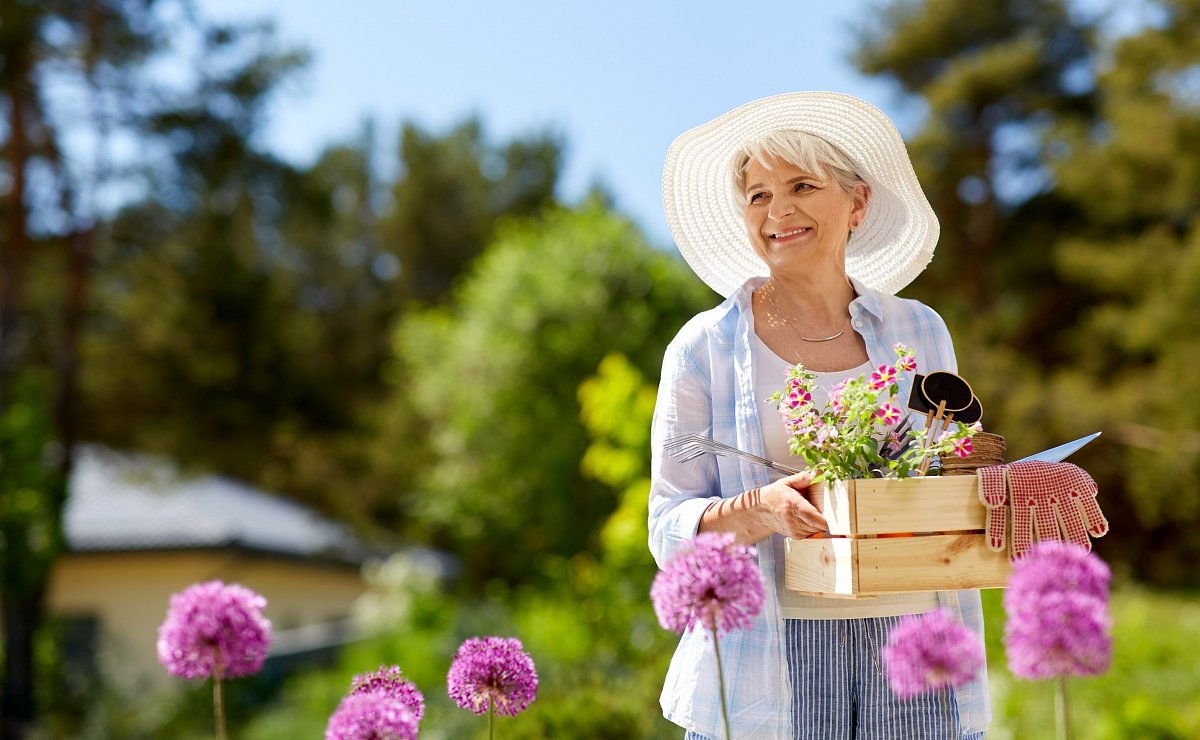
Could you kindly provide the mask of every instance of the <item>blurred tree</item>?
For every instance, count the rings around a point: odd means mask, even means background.
[[[121,209],[98,253],[95,309],[86,343],[87,434],[94,440],[159,452],[235,474],[245,472],[247,455],[262,456],[262,445],[247,449],[246,440],[260,438],[288,409],[306,404],[311,415],[320,414],[322,399],[290,361],[289,344],[293,339],[284,265],[291,254],[271,228],[297,175],[256,148],[253,142],[267,97],[303,60],[302,54],[274,50],[269,26],[203,28],[197,83],[145,121],[145,134],[167,144],[171,156],[155,162],[154,185],[145,198]]]
[[[246,42],[211,35],[209,70],[196,94],[154,120],[155,131],[178,145],[163,186],[119,215],[100,259],[96,327],[89,346],[90,436],[113,444],[161,453],[284,492],[381,534],[406,518],[396,496],[395,459],[421,447],[408,439],[414,428],[377,416],[376,405],[389,389],[390,329],[409,301],[405,264],[419,264],[426,249],[446,282],[476,254],[500,214],[528,215],[550,201],[558,146],[546,138],[487,145],[474,121],[436,138],[407,125],[398,181],[382,181],[372,126],[367,125],[360,140],[331,148],[308,170],[295,170],[267,156],[254,144],[264,101],[299,61],[295,56],[260,56],[238,66]],[[471,208],[457,209],[455,193],[470,193]],[[388,453],[369,441],[378,435],[388,440]],[[447,243],[453,222],[457,247]]]
[[[488,244],[499,216],[532,216],[555,203],[554,192],[560,167],[561,143],[549,134],[517,140],[496,147],[485,142],[480,122],[469,119],[442,137],[434,137],[411,123],[404,125],[400,145],[402,173],[393,187],[393,209],[382,225],[382,240],[391,246],[399,260],[400,280],[404,297],[427,301],[442,299],[454,280]]]
[[[908,292],[943,312],[955,336],[962,371],[984,401],[986,426],[1008,437],[1010,459],[1101,427],[1110,433],[1076,460],[1095,475],[1113,521],[1140,521],[1142,529],[1119,527],[1100,547],[1144,576],[1162,579],[1196,578],[1168,562],[1188,550],[1173,549],[1200,520],[1195,484],[1200,443],[1187,430],[1196,428],[1198,387],[1183,367],[1197,352],[1177,323],[1194,314],[1193,264],[1197,165],[1190,140],[1196,133],[1196,2],[1187,0],[1144,3],[1154,24],[1117,32],[1098,8],[1057,0],[994,0],[966,5],[945,0],[900,0],[887,3],[863,31],[857,59],[862,70],[888,78],[929,113],[909,143],[915,166],[943,227],[936,260]],[[1165,552],[1156,565],[1139,554],[1150,548]],[[1146,291],[1147,281],[1161,281],[1162,289]]]
[[[631,225],[593,203],[577,211],[551,211],[542,220],[511,222],[473,266],[445,306],[407,315],[396,336],[396,350],[407,384],[397,387],[391,413],[414,416],[427,440],[429,461],[405,502],[421,529],[462,556],[471,583],[493,575],[518,580],[531,575],[538,558],[550,554],[569,555],[593,546],[597,529],[615,508],[614,491],[581,474],[579,462],[589,443],[579,416],[578,387],[610,350],[625,354],[634,366],[656,378],[663,347],[685,319],[713,298],[679,260],[652,250]]]
[[[149,2],[14,2],[6,4],[0,28],[0,106],[7,118],[0,130],[5,156],[0,176],[4,197],[0,212],[5,238],[0,243],[0,448],[0,568],[4,575],[0,591],[4,637],[3,689],[0,698],[0,738],[25,737],[35,719],[33,639],[42,617],[49,572],[63,546],[61,519],[77,426],[77,355],[93,250],[105,198],[120,178],[109,155],[113,130],[143,113],[125,92],[163,45],[162,27]],[[66,142],[86,129],[88,143],[67,152]]]
[[[1194,369],[1200,357],[1200,340],[1194,328],[1200,312],[1200,119],[1200,1],[1168,0],[1151,4],[1159,21],[1115,42],[1097,82],[1102,116],[1090,126],[1068,121],[1054,131],[1051,162],[1061,194],[1073,200],[1090,221],[1087,228],[1062,237],[1054,250],[1055,265],[1074,290],[1092,299],[1078,326],[1063,339],[1074,360],[1054,376],[1047,399],[1058,414],[1083,417],[1089,425],[1110,430],[1115,441],[1099,464],[1127,495],[1117,520],[1140,525],[1139,536],[1118,538],[1110,549],[1142,576],[1165,583],[1200,582],[1200,573],[1184,564],[1200,562],[1200,543],[1193,535],[1200,521],[1200,380]]]
[[[928,112],[921,129],[908,139],[917,173],[942,224],[938,256],[918,284],[925,294],[969,302],[971,314],[1005,308],[1007,288],[1017,276],[1039,288],[1056,284],[1048,262],[1032,275],[1028,268],[1038,266],[1046,221],[1073,217],[1072,211],[1056,196],[1043,161],[1040,134],[1063,115],[1089,114],[1094,105],[1089,75],[1093,59],[1095,30],[1089,21],[1071,13],[1066,0],[985,0],[972,4],[943,0],[897,0],[887,3],[863,31],[856,59],[861,70],[893,81],[906,95],[918,98]],[[1023,338],[1043,306],[1017,306],[1018,314],[1003,330]],[[1037,290],[1026,300],[1038,300],[1054,291]]]

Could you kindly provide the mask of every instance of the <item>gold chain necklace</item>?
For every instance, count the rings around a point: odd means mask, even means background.
[[[841,330],[830,336],[822,338],[810,338],[803,336],[797,328],[791,321],[786,314],[774,300],[771,294],[773,291],[773,284],[771,292],[763,291],[765,297],[785,323],[789,326],[799,339],[806,342],[813,343],[818,343],[831,341],[837,339],[845,333],[847,326],[848,318],[844,320]]]

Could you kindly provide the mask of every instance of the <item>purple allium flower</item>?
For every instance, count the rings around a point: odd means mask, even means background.
[[[330,717],[325,734],[325,740],[412,740],[418,737],[418,719],[404,701],[379,693],[356,693],[345,697]]]
[[[754,547],[735,544],[733,534],[706,532],[697,535],[689,548],[680,551],[655,578],[651,590],[651,597],[659,622],[664,628],[680,634],[698,625],[723,632],[748,626],[763,607],[764,591]]]
[[[1055,540],[1043,540],[1035,543],[1023,558],[1015,563],[1004,599],[1006,610],[1022,609],[1028,603],[1036,608],[1038,598],[1045,594],[1062,591],[1074,591],[1084,593],[1107,602],[1109,595],[1111,571],[1102,559],[1084,547],[1072,543]]]
[[[489,706],[499,715],[515,716],[525,709],[536,697],[538,678],[533,660],[523,649],[521,642],[514,638],[486,637],[468,639],[461,644],[454,658],[447,677],[448,693],[458,706],[479,715],[489,712]]]
[[[255,592],[238,584],[228,584],[216,580],[192,585],[183,592],[172,596],[166,619],[159,628],[157,647],[158,658],[171,675],[192,679],[210,678],[219,671],[219,678],[235,678],[255,674],[261,669],[270,645],[271,623],[261,614],[267,600]]]
[[[1005,644],[1010,669],[1018,678],[1041,679],[1070,675],[1083,676],[1104,674],[1108,669],[1112,659],[1111,620],[1102,600],[1080,593],[1058,592],[1041,595],[1038,610],[1017,615],[1010,614],[1005,629]]]
[[[351,695],[368,693],[381,694],[400,701],[410,709],[418,722],[423,718],[425,706],[424,696],[413,682],[403,677],[401,669],[397,666],[381,666],[377,672],[355,675],[351,683]]]
[[[1111,620],[1108,610],[1110,571],[1100,558],[1082,546],[1056,541],[1041,541],[1034,544],[1025,557],[1016,562],[1003,600],[1007,616],[1004,639],[1010,668],[1019,678],[1040,679],[1071,675],[1099,675],[1107,671],[1112,659]]]
[[[950,617],[945,611],[939,610],[931,613],[906,617],[894,627],[882,652],[888,679],[893,692],[900,698],[908,698],[946,686],[957,687],[971,681],[984,665],[984,649],[979,637],[968,628]]]

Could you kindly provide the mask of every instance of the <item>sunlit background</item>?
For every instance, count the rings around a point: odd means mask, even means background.
[[[187,738],[212,736],[210,687],[169,677],[154,655],[169,596],[203,579],[243,583],[265,595],[276,641],[262,674],[227,686],[230,725],[238,739],[318,737],[353,674],[396,663],[427,695],[422,738],[482,737],[486,726],[445,697],[445,674],[456,645],[471,634],[520,636],[543,677],[538,702],[501,726],[506,738],[679,738],[680,730],[660,718],[656,699],[676,637],[657,626],[647,593],[655,568],[646,545],[648,429],[663,348],[688,317],[720,300],[679,261],[661,210],[661,165],[673,137],[750,99],[793,90],[835,90],[863,97],[896,119],[943,229],[933,265],[902,293],[937,308],[954,334],[961,370],[983,403],[985,427],[1007,439],[1009,460],[1100,429],[1102,438],[1071,459],[1094,476],[1113,530],[1096,548],[1114,569],[1115,664],[1104,677],[1072,680],[1078,738],[1200,737],[1200,568],[1200,338],[1200,5],[1196,1],[924,0],[759,3],[341,2],[266,0],[3,2],[0,10],[0,553],[4,631],[3,738]],[[999,591],[984,596],[996,738],[1046,737],[1054,706],[1048,686],[1014,680],[1005,664]]]

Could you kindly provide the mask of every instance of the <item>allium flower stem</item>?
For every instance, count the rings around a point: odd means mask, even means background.
[[[213,691],[214,711],[216,727],[216,736],[217,740],[227,740],[227,734],[223,698],[222,673],[219,662],[213,674]]]
[[[1071,740],[1072,736],[1070,720],[1067,680],[1067,675],[1059,675],[1056,697],[1058,720],[1057,736],[1059,740]]]
[[[494,740],[494,729],[495,725],[494,712],[494,703],[489,700],[489,740]]]
[[[717,613],[720,606],[714,608],[711,628],[718,675],[718,689],[720,694],[722,717],[724,725],[726,740],[732,740],[731,731],[729,721],[726,695],[723,678],[723,669],[720,655],[719,644],[719,636],[717,626]]]

